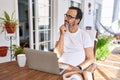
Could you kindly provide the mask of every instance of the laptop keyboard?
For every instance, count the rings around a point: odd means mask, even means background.
[[[69,65],[59,64],[59,68],[66,69],[68,66]]]

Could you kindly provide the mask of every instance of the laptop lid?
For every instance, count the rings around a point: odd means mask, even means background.
[[[63,69],[63,66],[61,70],[61,68],[59,68],[57,56],[56,54],[52,52],[48,52],[37,50],[32,49],[28,48],[23,49],[25,50],[26,57],[27,59],[27,63],[29,68],[42,71],[51,73],[56,74],[62,74],[64,72],[65,68],[65,66]]]

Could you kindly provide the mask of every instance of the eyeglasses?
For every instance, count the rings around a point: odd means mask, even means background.
[[[70,15],[64,14],[64,17],[67,17],[68,19],[77,18]]]

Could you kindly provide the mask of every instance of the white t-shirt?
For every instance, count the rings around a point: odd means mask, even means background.
[[[92,42],[90,37],[88,33],[81,29],[78,29],[78,31],[74,33],[71,33],[67,30],[64,37],[64,52],[62,56],[60,57],[58,61],[61,62],[63,62],[71,65],[76,66],[82,63],[85,59],[85,55],[84,48],[91,47],[92,47]]]

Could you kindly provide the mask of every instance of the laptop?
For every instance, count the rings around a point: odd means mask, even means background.
[[[61,75],[65,70],[68,66],[67,65],[59,64],[58,65],[58,61],[56,53],[44,51],[36,50],[28,48],[24,48],[24,49],[26,56],[27,60],[27,64],[29,68],[41,71],[50,73],[55,74]]]

